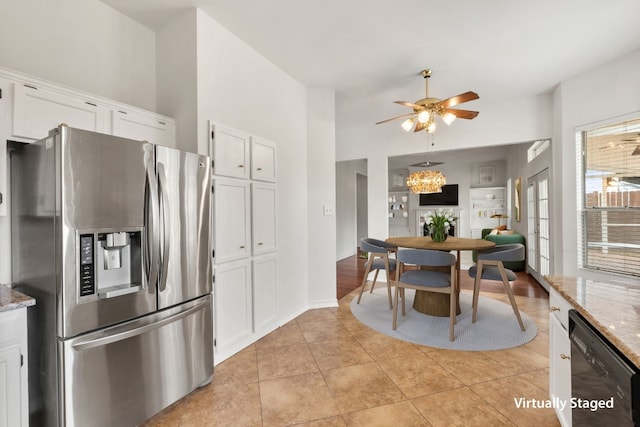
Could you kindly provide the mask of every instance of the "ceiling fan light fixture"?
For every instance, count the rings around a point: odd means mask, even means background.
[[[422,170],[420,171],[411,173],[408,177],[406,181],[408,188],[414,193],[442,193],[442,188],[446,183],[446,178],[440,171],[428,170]]]
[[[412,118],[408,118],[410,119],[405,120],[401,125],[403,129],[407,132],[408,132],[412,129],[414,124],[414,120]]]
[[[453,114],[449,112],[446,112],[443,116],[442,114],[442,119],[447,125],[451,125],[451,123],[453,123],[456,118],[457,117]]]
[[[408,132],[412,126],[415,133],[424,130],[428,133],[434,133],[436,129],[435,117],[438,116],[449,126],[456,118],[468,119],[467,120],[473,119],[478,115],[477,111],[455,108],[451,108],[463,103],[479,99],[478,93],[468,91],[445,99],[433,98],[429,96],[429,79],[432,73],[430,69],[424,69],[421,74],[425,80],[425,97],[414,102],[402,101],[394,101],[394,103],[411,108],[413,112],[377,122],[376,125],[386,123],[393,120],[408,117],[413,120],[405,120],[402,125],[403,129]]]
[[[422,110],[418,115],[418,120],[419,122],[424,124],[428,122],[431,116],[430,112],[426,110]]]

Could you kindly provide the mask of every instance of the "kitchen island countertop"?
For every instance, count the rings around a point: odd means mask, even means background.
[[[576,277],[554,276],[545,276],[546,281],[586,319],[628,358],[632,362],[640,368],[640,287],[620,283],[600,281]]]
[[[36,304],[35,299],[22,293],[17,291],[6,285],[0,285],[0,312],[13,310],[19,308],[32,306]]]

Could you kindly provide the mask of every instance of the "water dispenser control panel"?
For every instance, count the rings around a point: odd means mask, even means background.
[[[81,297],[95,294],[95,271],[94,234],[85,234],[80,236],[80,267],[79,275],[80,279],[80,295]]]

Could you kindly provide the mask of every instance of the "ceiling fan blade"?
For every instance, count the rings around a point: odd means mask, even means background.
[[[422,123],[418,121],[416,124],[414,131],[414,132],[418,132],[423,130],[426,129],[426,123]]]
[[[421,110],[425,108],[424,107],[420,105],[412,103],[405,101],[394,101],[394,103],[409,107],[415,109],[417,109]]]
[[[376,123],[377,124],[375,125],[384,123],[401,118],[407,117],[415,115],[415,112],[411,113],[410,113],[387,119]]]
[[[450,113],[454,115],[458,118],[467,119],[472,119],[476,117],[476,116],[480,113],[476,111],[466,110],[457,109],[445,108],[444,111],[446,113]]]
[[[451,107],[456,105],[474,100],[479,99],[479,95],[473,91],[469,91],[464,93],[448,98],[439,102],[439,105],[445,108]]]

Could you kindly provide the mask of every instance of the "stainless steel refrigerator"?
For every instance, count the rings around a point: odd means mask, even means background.
[[[33,426],[133,426],[145,420],[198,387],[210,382],[213,372],[212,276],[210,230],[210,159],[206,157],[148,143],[80,130],[61,125],[42,140],[13,149],[11,153],[12,217],[12,271],[14,287],[37,299],[28,316],[29,350],[30,420]]]

